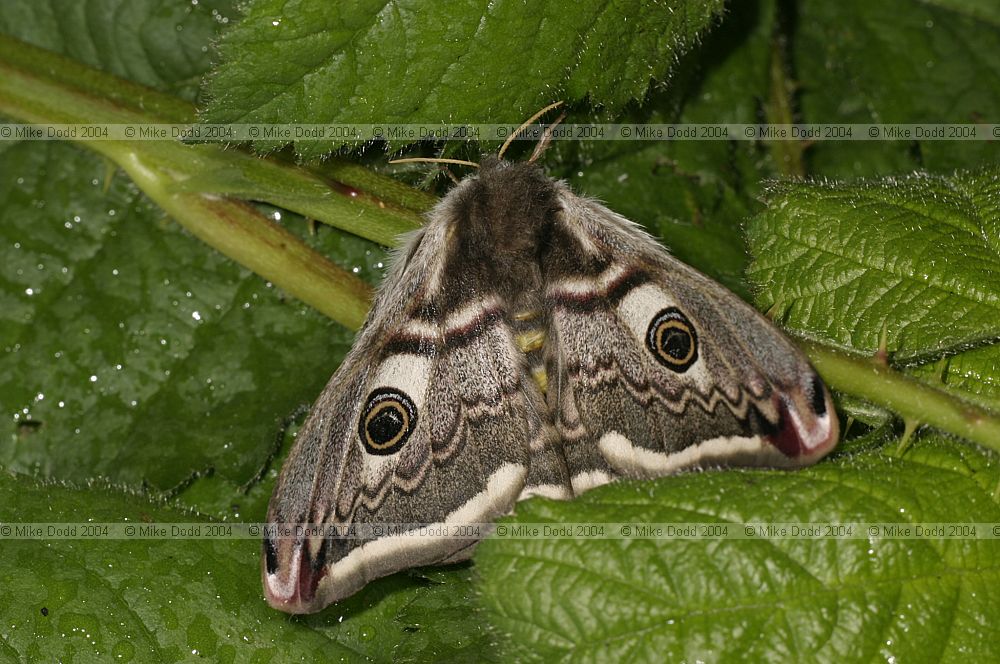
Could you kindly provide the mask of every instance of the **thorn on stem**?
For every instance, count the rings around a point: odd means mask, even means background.
[[[772,321],[775,321],[784,314],[784,303],[781,301],[777,301],[764,313],[765,317]]]
[[[944,384],[946,383],[947,371],[949,363],[949,357],[942,357],[937,362],[934,368],[940,383]]]
[[[102,194],[107,194],[109,191],[115,175],[117,171],[117,165],[112,160],[105,158],[105,170],[102,189]]]
[[[905,454],[912,442],[914,433],[921,424],[920,422],[914,419],[904,417],[904,431],[900,441],[897,447],[897,454],[901,456]]]
[[[882,327],[879,338],[878,349],[874,355],[874,361],[881,366],[888,367],[888,355],[887,332],[887,322],[883,321]]]

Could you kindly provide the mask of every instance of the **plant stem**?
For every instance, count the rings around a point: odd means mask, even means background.
[[[794,123],[794,83],[789,78],[785,54],[784,38],[779,31],[775,30],[772,40],[769,64],[769,97],[764,107],[767,123],[788,125]],[[804,177],[806,173],[804,158],[805,144],[800,139],[770,140],[768,147],[780,172],[785,176]]]
[[[352,274],[328,261],[284,228],[261,215],[248,204],[202,194],[172,193],[161,173],[143,163],[142,153],[122,154],[116,161],[152,200],[197,237],[226,255],[272,281],[288,292],[338,322],[352,329],[360,328],[370,304],[370,288]]]
[[[354,275],[330,262],[291,233],[229,195],[270,202],[384,244],[392,244],[398,234],[418,227],[418,213],[360,192],[299,167],[268,161],[212,144],[189,145],[176,141],[117,141],[76,138],[74,142],[102,154],[127,171],[140,188],[175,219],[202,240],[337,321],[353,329],[360,325],[369,305],[370,287]],[[194,120],[194,109],[187,103],[85,66],[67,58],[5,36],[0,36],[0,113],[24,122],[39,124],[126,124],[185,123]],[[398,194],[399,182],[371,173],[367,180],[391,197]],[[426,206],[419,194],[406,198],[406,202]]]
[[[219,196],[223,194],[270,202],[387,245],[394,243],[395,234],[418,227],[419,214],[430,206],[434,199],[355,165],[333,161],[318,172],[260,159],[237,151],[225,151],[215,145],[187,145],[174,141],[104,141],[79,139],[75,142],[103,154],[124,169],[150,198],[199,238],[335,320],[351,328],[360,327],[369,306],[370,289],[364,282],[328,261],[282,227],[263,217],[247,204]],[[0,35],[0,114],[37,124],[138,123],[190,122],[195,110],[182,101],[100,72],[58,55]],[[850,356],[815,343],[803,342],[803,347],[831,387],[895,411],[909,420],[922,422],[1000,451],[1000,416],[865,358]],[[771,64],[773,100],[768,113],[769,121],[791,122],[791,106],[780,50],[774,51]],[[789,144],[790,153],[780,160],[793,174],[801,169],[801,144]]]
[[[966,401],[954,395],[905,375],[871,358],[849,355],[814,342],[800,341],[799,345],[805,350],[816,369],[832,388],[866,400],[893,411],[906,419],[930,425],[946,432],[960,436],[1000,453],[1000,414],[991,411]]]

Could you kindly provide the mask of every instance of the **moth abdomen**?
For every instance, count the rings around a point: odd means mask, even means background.
[[[518,349],[524,354],[528,373],[543,395],[547,389],[547,374],[545,364],[544,349],[548,332],[546,318],[543,311],[537,307],[533,307],[516,311],[511,318],[511,327]]]

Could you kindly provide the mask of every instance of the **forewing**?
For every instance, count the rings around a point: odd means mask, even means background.
[[[447,248],[448,220],[439,215],[413,241],[385,281],[358,340],[317,401],[283,467],[269,509],[270,536],[264,542],[263,580],[268,600],[276,608],[295,613],[313,612],[356,591],[369,581],[409,567],[460,560],[469,556],[481,533],[457,526],[488,522],[510,511],[519,496],[547,492],[548,484],[570,496],[568,481],[544,399],[529,375],[525,357],[516,346],[505,301],[475,278],[450,268]],[[280,532],[280,524],[306,524],[306,530]],[[344,536],[328,535],[335,525]]]
[[[548,399],[560,434],[573,487],[577,493],[618,476],[653,477],[688,468],[739,465],[797,467],[817,460],[836,445],[838,425],[829,393],[802,353],[762,316],[722,286],[675,259],[635,224],[595,203],[561,189],[562,208],[544,259],[549,330],[546,346],[546,368],[549,379]]]

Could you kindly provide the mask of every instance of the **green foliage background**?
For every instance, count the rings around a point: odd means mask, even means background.
[[[567,101],[570,121],[621,119],[639,122],[997,122],[1000,117],[1000,6],[988,0],[802,0],[607,2],[513,2],[361,2],[332,6],[322,0],[254,0],[241,13],[227,0],[4,0],[0,33],[55,51],[83,64],[193,103],[210,122],[514,122],[556,99]],[[998,658],[1000,541],[882,539],[837,541],[486,541],[471,565],[398,574],[315,616],[289,618],[266,607],[260,594],[258,544],[250,541],[0,541],[0,660],[233,661],[344,660],[661,659],[989,660]],[[101,156],[70,143],[1,141],[0,157],[0,521],[260,521],[294,424],[348,349],[353,334],[193,237]],[[549,172],[651,229],[679,256],[777,316],[790,333],[827,346],[872,355],[883,340],[893,368],[989,409],[1000,410],[1000,173],[996,142],[913,141],[778,143],[740,141],[556,143],[544,160]],[[902,426],[891,413],[853,397],[849,384],[838,397],[841,412],[856,419],[838,453],[802,472],[728,471],[606,486],[566,504],[534,499],[519,506],[512,522],[621,521],[742,523],[748,521],[1000,522],[996,453],[926,428],[901,450]],[[310,164],[340,149],[319,171],[418,213],[429,199],[369,173],[388,170],[384,151],[314,143],[252,147]],[[388,251],[373,242],[266,205],[260,209],[332,260],[373,284],[383,273]],[[201,186],[299,210],[304,198],[240,172],[217,169]],[[332,222],[369,238],[391,237],[388,220],[365,208]],[[451,146],[446,148],[472,158],[482,146]],[[11,70],[0,55],[0,85]]]

